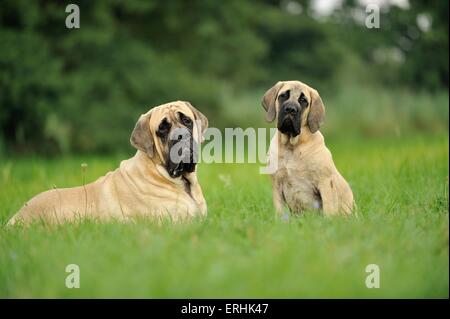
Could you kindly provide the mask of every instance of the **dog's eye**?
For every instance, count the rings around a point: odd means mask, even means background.
[[[298,100],[301,106],[306,107],[308,104],[308,102],[305,96],[303,95],[305,94],[302,94],[299,99],[300,100]]]
[[[182,113],[180,113],[180,118],[183,124],[188,127],[191,127],[193,122],[192,121],[190,118]]]
[[[171,126],[171,124],[167,121],[168,120],[164,118],[160,124],[158,128],[158,133],[162,134],[167,133]]]
[[[281,100],[286,100],[288,99],[290,95],[290,91],[288,89],[288,91],[281,93],[278,98]]]

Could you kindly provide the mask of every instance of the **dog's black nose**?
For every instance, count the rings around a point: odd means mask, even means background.
[[[289,114],[295,114],[297,112],[297,108],[293,105],[286,105],[285,108],[285,112]]]

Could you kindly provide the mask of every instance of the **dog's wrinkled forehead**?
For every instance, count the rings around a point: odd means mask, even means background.
[[[175,101],[177,102],[172,102],[161,105],[154,108],[148,112],[152,112],[152,116],[150,118],[150,129],[156,131],[161,122],[164,118],[171,122],[179,121],[179,117],[178,113],[182,113],[190,118],[194,121],[194,115],[190,108],[184,102],[180,101]]]
[[[288,91],[289,91],[290,98],[298,99],[302,93],[308,98],[310,98],[311,92],[311,87],[299,81],[283,81],[282,84],[278,93],[278,95],[282,94]]]

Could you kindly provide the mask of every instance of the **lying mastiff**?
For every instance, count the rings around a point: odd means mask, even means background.
[[[331,154],[325,145],[323,135],[319,132],[319,128],[325,117],[325,111],[323,103],[317,91],[302,82],[296,81],[279,82],[266,92],[262,100],[262,105],[267,112],[266,119],[269,123],[277,119],[277,131],[272,140],[269,150],[269,165],[275,168],[272,175],[273,191],[273,199],[276,211],[281,214],[285,203],[292,212],[300,212],[304,210],[322,210],[325,215],[332,215],[340,212],[349,214],[352,210],[354,204],[352,191],[348,184],[335,167]]]
[[[39,194],[26,203],[14,217],[9,221],[10,225],[20,222],[27,223],[37,219],[53,223],[71,222],[83,218],[92,218],[96,220],[106,220],[111,219],[126,220],[132,217],[143,216],[159,219],[167,218],[176,221],[195,216],[205,216],[207,212],[206,203],[196,175],[196,161],[198,153],[198,146],[208,125],[208,119],[188,102],[178,101],[156,107],[140,116],[129,141],[137,150],[135,156],[120,163],[120,167],[92,183],[72,188],[53,189]]]

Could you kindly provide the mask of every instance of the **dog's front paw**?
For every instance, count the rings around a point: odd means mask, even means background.
[[[288,222],[290,218],[290,212],[288,211],[284,211],[280,216],[281,220],[284,222]]]

